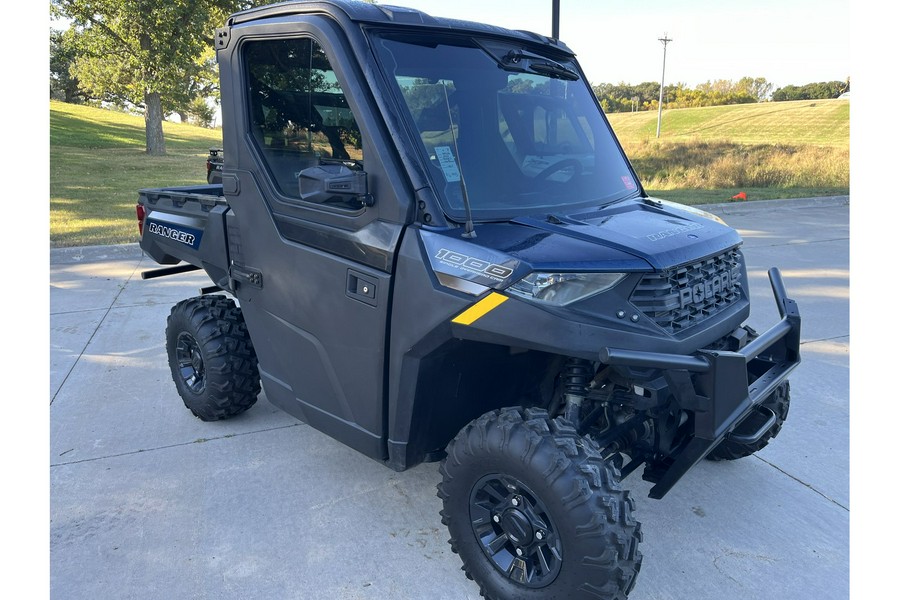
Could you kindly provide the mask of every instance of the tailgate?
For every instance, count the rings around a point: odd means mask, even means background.
[[[140,246],[144,252],[159,264],[172,265],[183,261],[204,269],[216,283],[228,273],[228,255],[226,229],[226,214],[231,210],[224,198],[220,184],[199,186],[143,189],[139,191],[138,207],[143,207],[144,214]]]

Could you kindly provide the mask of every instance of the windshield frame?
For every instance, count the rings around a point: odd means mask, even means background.
[[[582,102],[581,106],[597,118],[589,130],[592,138],[598,129],[604,145],[603,152],[610,153],[622,162],[618,166],[622,180],[628,180],[625,189],[593,197],[580,197],[575,201],[560,201],[532,206],[487,207],[471,204],[473,220],[477,222],[507,221],[520,216],[557,213],[565,214],[596,206],[600,207],[624,200],[646,196],[643,187],[578,63],[572,54],[562,49],[521,39],[470,32],[439,32],[422,28],[397,29],[373,28],[367,31],[376,64],[399,111],[398,115],[404,124],[415,147],[415,157],[420,161],[421,171],[428,179],[444,214],[451,220],[462,223],[466,220],[465,201],[454,206],[446,192],[447,182],[434,171],[434,156],[430,157],[398,80],[401,76],[388,66],[396,60],[390,50],[383,46],[382,41],[435,48],[442,45],[457,46],[482,52],[487,60],[491,60],[511,77],[520,76],[557,81],[563,79],[538,73],[503,68],[500,64],[501,58],[496,51],[496,47],[513,47],[557,63],[577,73],[579,79],[562,83],[580,86],[590,99],[590,109]],[[465,160],[457,162],[460,173],[462,194],[467,197]],[[597,162],[599,153],[596,141],[592,147],[592,157]],[[457,153],[457,134],[453,133],[451,149]],[[460,127],[449,113],[451,131]],[[498,99],[503,92],[498,90]]]

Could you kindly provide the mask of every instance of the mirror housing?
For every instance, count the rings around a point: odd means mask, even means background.
[[[300,196],[303,201],[319,204],[330,203],[350,203],[354,201],[359,202],[361,206],[372,206],[375,202],[368,192],[367,175],[364,171],[352,169],[343,164],[322,164],[304,169],[298,175]]]

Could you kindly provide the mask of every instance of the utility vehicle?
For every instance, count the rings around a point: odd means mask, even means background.
[[[788,374],[799,364],[800,315],[775,268],[768,272],[781,320],[760,334],[743,325],[750,313],[748,277],[739,234],[711,214],[648,197],[613,133],[572,51],[562,42],[537,34],[430,16],[412,9],[336,0],[276,4],[235,14],[214,34],[221,79],[224,160],[220,184],[140,190],[137,209],[143,250],[164,267],[144,273],[145,278],[202,268],[212,280],[199,296],[178,302],[167,319],[166,346],[175,386],[188,409],[203,421],[230,418],[250,408],[264,389],[267,401],[398,472],[425,461],[440,461],[441,518],[467,573],[491,599],[626,598],[641,568],[641,529],[622,479],[638,469],[660,499],[701,459],[740,459],[762,449],[780,430],[789,410]]]

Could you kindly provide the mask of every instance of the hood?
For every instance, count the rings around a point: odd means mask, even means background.
[[[611,206],[565,216],[551,214],[543,218],[523,217],[512,220],[513,224],[549,233],[557,239],[566,238],[618,251],[642,260],[654,270],[664,270],[717,254],[740,243],[741,239],[735,230],[715,220],[677,206],[639,200],[619,203]],[[583,251],[590,256],[591,251],[585,246]],[[539,256],[531,256],[539,262],[543,262]]]
[[[520,217],[505,223],[477,224],[475,238],[462,238],[463,228],[422,230],[421,237],[433,268],[438,273],[501,289],[532,271],[596,271],[635,272],[660,271],[718,254],[740,243],[741,239],[735,230],[719,222],[678,206],[641,200],[630,200],[610,206],[566,215],[553,214],[542,217]]]

